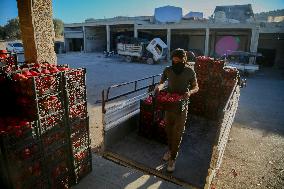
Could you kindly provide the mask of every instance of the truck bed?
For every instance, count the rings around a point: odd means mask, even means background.
[[[161,159],[167,150],[167,146],[158,142],[139,136],[137,130],[132,131],[127,135],[108,147],[107,151],[111,152],[112,155],[123,161],[132,161],[132,164],[138,165],[142,168],[150,168],[153,172],[160,173],[169,177],[174,177],[176,180],[202,188],[205,184],[212,153],[212,145],[217,133],[216,130],[218,128],[213,126],[217,123],[206,120],[200,117],[191,116],[187,123],[178,157],[176,163],[176,169],[174,173],[170,174],[166,172],[166,163]]]
[[[125,166],[130,166],[141,170],[149,174],[155,175],[166,180],[183,186],[187,186],[191,188],[199,188],[210,189],[212,181],[220,167],[232,124],[237,110],[240,93],[240,87],[236,81],[228,98],[223,107],[215,110],[218,114],[215,119],[196,116],[190,115],[187,123],[176,164],[176,169],[173,174],[166,173],[166,163],[161,160],[162,156],[167,150],[167,146],[158,142],[147,139],[138,135],[138,130],[140,121],[140,102],[149,96],[149,93],[142,93],[113,106],[106,106],[106,102],[110,103],[119,98],[131,93],[137,92],[137,81],[135,81],[135,90],[110,98],[108,96],[110,90],[127,84],[117,85],[113,86],[102,92],[103,102],[102,110],[103,116],[103,123],[104,149],[103,156],[108,159]],[[142,79],[138,81],[143,81],[146,79]],[[145,88],[141,87],[140,91]],[[150,136],[156,139],[157,137]],[[152,78],[154,84],[154,77]]]

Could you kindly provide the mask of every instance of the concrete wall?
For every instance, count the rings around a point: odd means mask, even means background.
[[[205,36],[192,36],[194,35],[190,36],[189,37],[188,49],[197,49],[203,52],[204,53],[205,48],[204,44],[205,46]]]
[[[85,27],[85,34],[86,52],[101,52],[105,50],[106,50],[106,31],[105,27]]]
[[[64,35],[65,38],[83,38],[83,32],[65,32]]]
[[[82,32],[83,31],[83,27],[64,27],[64,32],[73,31],[81,31]]]
[[[177,48],[182,48],[186,50],[193,49],[197,49],[204,53],[204,50],[205,36],[200,35],[190,35],[182,34],[178,35],[174,34],[171,38],[171,51]]]
[[[177,48],[182,48],[186,50],[188,49],[189,40],[189,36],[184,34],[180,35],[172,35],[171,38],[171,51]]]
[[[162,41],[166,43],[167,39],[167,30],[145,30],[139,29],[138,32],[138,37],[140,38],[144,38],[150,40],[152,40],[154,38],[161,38]]]
[[[83,51],[84,49],[84,45],[83,38],[68,38],[66,39],[65,40],[65,48],[66,52],[73,51]]]
[[[187,50],[193,49],[197,49],[203,53],[204,53],[204,48],[205,36],[199,35],[191,35],[179,34],[175,34],[171,36],[171,51],[177,48],[181,48]]]
[[[110,49],[111,51],[116,50],[117,46],[117,37],[122,35],[125,36],[129,37],[133,37],[134,35],[133,31],[119,32],[113,31],[111,28],[110,33]]]
[[[174,29],[172,30],[171,41],[171,50],[178,48],[182,48],[186,50],[194,49],[194,52],[200,54],[204,54],[205,46],[205,30],[189,29]]]
[[[248,52],[250,51],[249,47],[250,43],[250,36],[248,35],[229,35],[231,34],[225,35],[215,35],[214,33],[210,35],[209,40],[209,52],[210,56],[218,55],[215,52],[216,44],[222,37],[227,36],[232,36],[238,39],[239,43],[237,44],[239,45],[238,49],[235,50],[240,51],[244,51]]]
[[[66,39],[65,37],[64,41],[65,51],[68,52],[70,51],[70,45],[69,47],[70,41],[70,39]]]
[[[216,44],[222,37],[226,36],[230,36],[235,37],[238,42],[238,49],[235,50],[241,51],[245,51],[249,52],[250,50],[251,32],[251,30],[245,29],[230,29],[232,30],[224,29],[210,29],[209,42],[209,55],[212,56],[218,56],[215,52],[215,48]]]
[[[123,35],[123,36],[134,37],[134,25],[132,24],[130,25],[114,25],[110,26],[110,51],[116,50],[117,37]]]
[[[269,49],[276,50],[276,53],[274,63],[274,67],[283,68],[284,68],[284,42],[283,38],[279,40],[275,36],[275,34],[260,34],[260,36],[258,44],[258,49]]]
[[[250,41],[248,37],[249,36],[234,35],[236,36],[232,36],[236,38],[237,41],[237,38],[239,42],[238,44],[239,46],[237,50],[240,51],[249,51],[249,46],[247,45],[251,42],[248,41]],[[220,39],[226,35],[221,35],[220,36],[216,36],[216,41],[215,46],[218,41]],[[227,35],[227,36],[231,36],[229,35]]]

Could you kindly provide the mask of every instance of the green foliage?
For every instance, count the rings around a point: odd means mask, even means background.
[[[3,26],[0,26],[0,40],[4,40],[6,35],[5,30]]]
[[[19,19],[17,16],[16,18],[12,19],[10,19],[6,25],[2,26],[0,26],[0,39],[10,39],[14,40],[17,39],[21,39],[21,33]],[[63,35],[63,21],[59,19],[53,19],[54,29],[56,38],[57,37],[59,37]]]
[[[5,38],[8,39],[21,39],[21,33],[20,29],[19,18],[17,17],[13,19],[10,19],[6,25],[4,26]]]
[[[55,36],[58,37],[63,36],[63,28],[64,30],[63,21],[59,19],[54,18],[56,19],[53,19],[53,22],[54,26]]]

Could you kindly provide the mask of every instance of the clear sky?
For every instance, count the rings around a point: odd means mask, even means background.
[[[254,13],[279,9],[284,9],[284,0],[53,0],[53,16],[62,20],[66,23],[83,22],[87,18],[108,18],[118,16],[146,16],[154,14],[154,9],[157,7],[169,5],[176,6],[183,8],[183,13],[184,15],[191,11],[196,11],[203,12],[206,17],[210,16],[213,12],[216,5],[250,4],[252,4],[253,9]],[[17,9],[16,0],[0,0],[0,25],[6,24],[8,20],[17,16]]]

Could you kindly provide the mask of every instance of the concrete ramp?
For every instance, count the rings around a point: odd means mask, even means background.
[[[191,117],[187,123],[187,127],[183,136],[183,139],[176,163],[176,169],[174,173],[170,174],[166,171],[167,163],[162,160],[163,155],[167,150],[167,146],[152,140],[147,139],[138,135],[137,132],[133,132],[122,139],[108,149],[115,156],[123,161],[127,161],[152,170],[173,179],[173,181],[179,181],[199,188],[203,188],[205,184],[212,153],[213,143],[217,133],[216,131],[217,127],[214,123],[198,117]]]

